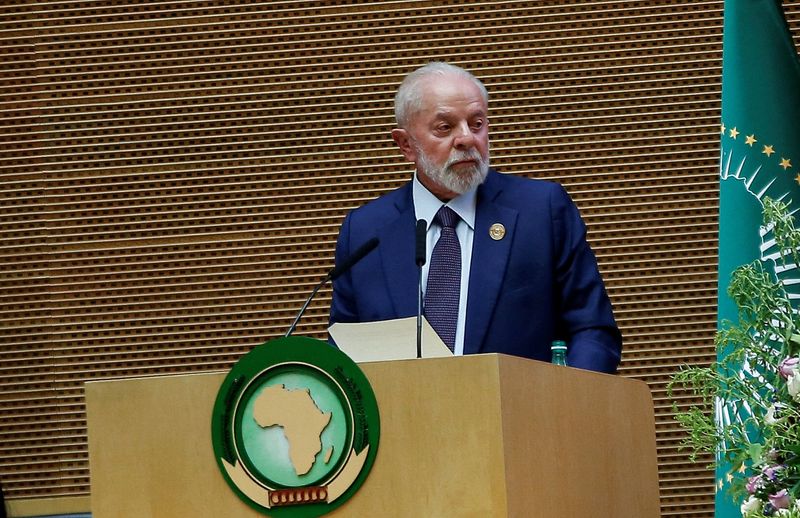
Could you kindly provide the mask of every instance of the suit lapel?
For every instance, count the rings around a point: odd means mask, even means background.
[[[516,210],[494,203],[502,191],[498,183],[492,176],[500,173],[490,173],[486,183],[479,189],[476,210],[475,232],[473,242],[466,322],[464,354],[473,354],[479,352],[487,332],[505,275],[513,241],[518,214]],[[504,227],[505,233],[502,239],[496,240],[491,237],[489,228],[498,223]]]
[[[406,184],[406,193],[398,198],[396,205],[398,215],[377,231],[380,242],[381,260],[386,281],[386,287],[390,295],[396,313],[395,317],[405,317],[417,314],[418,271],[415,261],[415,241],[414,237],[415,227],[415,214],[413,204],[411,186]]]

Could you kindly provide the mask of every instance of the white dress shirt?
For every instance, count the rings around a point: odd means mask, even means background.
[[[445,203],[457,213],[461,219],[456,227],[456,231],[461,249],[461,256],[462,260],[460,294],[458,317],[455,339],[454,355],[463,355],[468,288],[474,231],[477,187]],[[427,222],[426,245],[426,262],[423,268],[423,293],[427,283],[428,270],[433,249],[441,232],[441,227],[432,223],[435,215],[444,203],[423,186],[415,173],[413,181],[413,198],[416,220],[423,219]]]

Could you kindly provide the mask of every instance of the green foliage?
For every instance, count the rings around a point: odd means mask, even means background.
[[[784,376],[780,371],[782,361],[798,357],[800,350],[800,335],[798,315],[783,285],[761,260],[735,269],[727,292],[738,307],[738,322],[723,321],[715,338],[718,360],[708,367],[685,367],[673,376],[667,390],[672,398],[678,390],[690,395],[697,403],[683,414],[674,403],[676,419],[688,433],[683,445],[691,450],[691,458],[695,459],[700,455],[716,455],[735,468],[730,475],[731,496],[738,502],[747,502],[745,516],[757,518],[764,516],[800,517],[800,395],[800,365],[795,381],[792,360],[784,365]],[[784,269],[800,264],[800,234],[785,204],[769,199],[764,199],[764,227],[772,232],[780,254],[776,254],[775,265]],[[776,510],[774,498],[782,490],[788,491],[791,502],[790,508]],[[727,407],[731,422],[717,423],[715,418],[719,406]]]

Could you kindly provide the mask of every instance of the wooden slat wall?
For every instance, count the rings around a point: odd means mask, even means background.
[[[679,364],[711,362],[716,321],[717,203],[722,0],[483,2],[386,1],[382,2],[251,2],[131,0],[13,1],[0,6],[0,205],[0,341],[0,481],[10,499],[84,496],[89,492],[83,382],[91,379],[222,370],[257,344],[282,334],[313,285],[331,265],[337,228],[347,210],[404,183],[411,173],[391,141],[393,93],[405,73],[431,59],[445,59],[473,70],[489,87],[494,165],[505,172],[560,181],[568,188],[585,216],[626,342],[621,373],[648,382],[656,403],[663,516],[713,516],[714,475],[688,460],[663,387]],[[323,338],[331,293],[327,289],[316,299],[297,332]],[[800,2],[786,2],[793,29],[800,27]]]

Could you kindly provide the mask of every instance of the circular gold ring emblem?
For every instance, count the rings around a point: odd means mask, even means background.
[[[212,419],[212,441],[217,462],[224,477],[236,494],[253,508],[269,516],[291,518],[320,516],[338,507],[354,494],[366,478],[376,457],[379,434],[379,418],[376,400],[365,375],[348,356],[325,342],[308,338],[291,337],[276,340],[258,347],[240,359],[225,379],[217,396]]]

